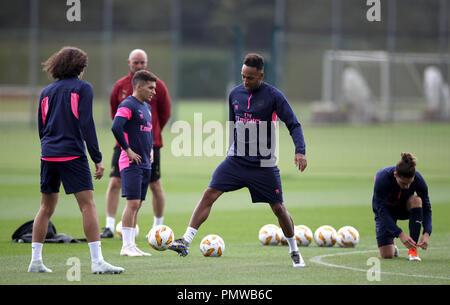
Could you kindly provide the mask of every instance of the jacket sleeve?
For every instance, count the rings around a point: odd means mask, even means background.
[[[110,115],[112,120],[114,120],[115,115],[117,111],[118,106],[120,103],[118,99],[118,95],[119,87],[116,82],[113,88],[110,95]]]
[[[402,229],[398,227],[395,221],[391,215],[388,209],[388,191],[386,183],[384,180],[382,175],[377,175],[375,182],[373,198],[372,206],[379,224],[379,228],[376,228],[382,231],[382,235],[386,235],[391,236],[398,237],[402,231]]]
[[[159,91],[158,94],[161,93],[160,100],[157,107],[158,114],[161,131],[169,120],[171,113],[171,103],[169,94],[166,86],[164,82],[160,81],[159,80],[158,85],[159,85],[157,90]]]
[[[431,205],[428,193],[428,188],[426,183],[422,176],[416,173],[416,179],[420,180],[419,181],[419,185],[417,189],[417,195],[422,199],[423,219],[423,233],[427,232],[430,236],[431,235],[432,229],[432,216]]]
[[[96,133],[96,129],[95,124],[93,118],[93,89],[91,85],[87,83],[81,87],[78,107],[80,126],[89,154],[94,163],[98,163],[102,161],[102,155],[99,149],[98,141]]]
[[[280,119],[280,120],[284,122],[289,131],[295,146],[295,154],[300,153],[306,155],[306,147],[304,139],[302,127],[290,105],[285,97],[280,91],[276,91],[276,102],[275,109],[276,113]]]
[[[111,129],[117,141],[121,147],[125,150],[129,148],[129,145],[126,138],[125,139],[124,131],[124,127],[127,122],[132,116],[132,110],[125,106],[126,105],[121,105],[118,109],[118,110],[113,121],[113,123]]]

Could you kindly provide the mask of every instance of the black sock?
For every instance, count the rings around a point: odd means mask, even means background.
[[[419,239],[423,218],[423,211],[422,207],[418,207],[420,208],[413,208],[410,210],[409,227],[410,235],[413,240],[417,243]]]

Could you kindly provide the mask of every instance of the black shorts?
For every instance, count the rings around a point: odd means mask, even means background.
[[[236,157],[227,157],[217,168],[214,172],[209,186],[218,190],[225,192],[237,190],[246,186],[249,189],[253,203],[260,202],[272,203],[283,203],[282,189],[280,175],[278,167],[253,167],[245,164]]]
[[[154,182],[160,179],[161,174],[160,173],[160,147],[153,147],[154,154],[153,157],[153,161],[151,171],[150,183]],[[121,177],[118,164],[121,152],[121,150],[120,146],[115,146],[114,149],[111,164],[111,168],[110,177],[114,177],[121,178]]]
[[[46,194],[59,193],[60,184],[63,183],[66,194],[70,194],[88,190],[93,190],[92,175],[90,171],[88,159],[85,155],[69,161],[58,162],[41,160],[40,187],[42,193]]]
[[[409,219],[410,213],[407,209],[406,200],[399,201],[393,202],[388,203],[389,207],[388,209],[390,214],[395,222],[398,220],[404,220]],[[378,247],[394,244],[394,236],[383,234],[382,230],[379,229],[379,223],[376,222],[376,228],[377,236],[376,236]]]
[[[125,168],[121,171],[121,175],[122,197],[127,197],[127,200],[134,200],[139,199],[143,201],[145,200],[148,188],[150,181],[150,169],[142,168],[138,166],[131,165]]]

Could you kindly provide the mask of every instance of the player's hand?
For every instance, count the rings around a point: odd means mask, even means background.
[[[426,250],[428,246],[429,240],[429,235],[426,231],[426,233],[424,233],[419,241],[419,242],[420,243],[416,244],[424,250]]]
[[[413,248],[417,248],[417,244],[416,243],[410,236],[403,232],[401,232],[399,236],[400,239],[405,246],[406,247],[409,249]]]
[[[307,165],[307,161],[305,155],[301,154],[302,153],[299,153],[295,154],[295,159],[294,157],[296,167],[302,172],[306,169]]]
[[[154,151],[152,147],[150,155],[150,162],[153,163],[154,161]]]
[[[104,173],[104,169],[105,169],[102,163],[103,162],[100,162],[95,164],[96,172],[95,170],[94,178],[97,180],[102,178]]]
[[[137,154],[130,148],[129,147],[126,151],[128,157],[130,161],[130,163],[136,163],[138,166],[142,161],[142,160],[141,156]]]

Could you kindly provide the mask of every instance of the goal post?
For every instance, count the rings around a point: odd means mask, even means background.
[[[391,53],[383,51],[365,51],[329,50],[323,55],[322,80],[322,95],[321,100],[312,111],[317,117],[321,117],[320,112],[338,113],[342,120],[361,123],[377,121],[382,122],[429,119],[450,120],[450,103],[448,91],[448,80],[444,76],[449,74],[450,60],[450,55],[427,53]],[[434,101],[430,100],[430,96],[434,96]],[[430,94],[430,89],[435,91]],[[428,73],[432,69],[434,73]],[[431,86],[429,82],[434,82]]]

